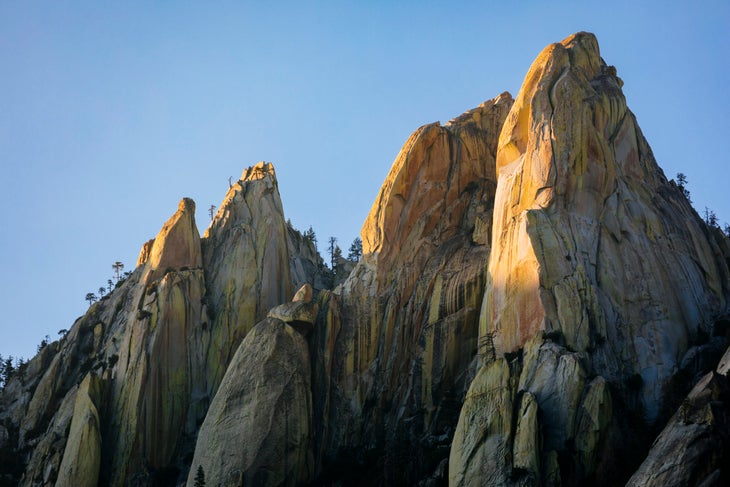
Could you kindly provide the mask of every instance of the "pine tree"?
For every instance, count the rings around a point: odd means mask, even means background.
[[[690,192],[686,187],[687,183],[687,178],[685,174],[680,172],[676,176],[677,182],[677,186],[682,192],[689,202],[691,203]]]
[[[339,266],[338,262],[343,258],[342,256],[342,252],[338,245],[335,245],[335,248],[333,253],[332,262],[333,260],[332,266],[332,270],[336,275],[338,274]]]
[[[124,269],[124,265],[122,262],[116,261],[112,266],[116,274],[117,282],[119,281],[120,277],[120,271]]]
[[[704,214],[704,219],[706,224],[710,227],[715,227],[719,228],[718,220],[716,215],[714,211],[711,210],[707,207],[705,207]]]
[[[328,240],[329,244],[328,249],[330,256],[330,261],[331,267],[330,267],[334,272],[336,262],[335,261],[335,249],[338,248],[336,244],[337,242],[337,238],[332,236]]]
[[[317,245],[317,240],[316,235],[312,227],[311,226],[303,233],[303,238],[307,241],[313,244],[316,251]]]
[[[359,261],[362,254],[362,241],[360,237],[356,237],[350,246],[348,256],[348,260],[355,261]]]
[[[205,487],[205,476],[204,471],[201,465],[199,465],[196,474],[194,481],[194,487]]]

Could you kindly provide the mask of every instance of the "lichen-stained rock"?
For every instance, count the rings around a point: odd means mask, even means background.
[[[302,335],[279,319],[267,318],[251,329],[237,350],[200,429],[187,485],[192,486],[198,467],[202,465],[207,485],[220,485],[295,486],[311,480],[314,468],[311,422],[312,418],[312,405],[308,346]]]
[[[28,459],[24,474],[20,485],[33,485],[54,482],[57,476],[64,451],[70,426],[73,416],[78,385],[75,385],[68,391],[55,412],[44,435],[39,439]]]
[[[709,373],[700,380],[691,391],[655,441],[645,460],[631,478],[627,485],[632,487],[636,486],[663,487],[728,485],[730,477],[727,467],[727,460],[730,453],[730,382],[727,375],[730,370],[730,350],[729,348],[716,370]]]
[[[538,403],[533,394],[526,392],[521,396],[517,417],[516,424],[512,459],[514,469],[519,469],[526,472],[536,484],[540,476],[540,459],[541,449],[538,420]]]
[[[299,332],[306,336],[312,329],[317,320],[319,309],[318,303],[312,302],[313,294],[313,290],[310,284],[304,284],[297,292],[291,302],[282,304],[271,309],[267,316],[273,318],[280,320],[291,326]]]
[[[666,180],[625,101],[616,71],[602,61],[594,35],[580,32],[544,49],[531,67],[501,132],[497,157],[498,185],[496,195],[488,290],[482,311],[481,334],[492,336],[498,354],[518,350],[536,333],[558,331],[564,336],[568,349],[590,353],[592,366],[609,381],[622,381],[634,374],[641,376],[641,406],[649,423],[657,417],[667,383],[686,349],[702,333],[711,334],[712,321],[727,311],[728,272],[719,247],[682,193]]]
[[[586,478],[595,472],[602,453],[611,454],[601,450],[606,446],[613,417],[613,406],[608,384],[603,377],[599,376],[592,380],[588,386],[581,403],[576,420],[575,437],[575,447],[577,459],[576,464],[581,470],[579,476]]]
[[[421,127],[409,138],[394,163],[362,228],[363,257],[342,286],[341,295],[336,300],[342,318],[316,325],[314,342],[332,347],[333,366],[326,381],[331,390],[324,394],[322,408],[315,406],[324,416],[314,420],[323,430],[322,463],[353,462],[352,452],[366,447],[367,453],[353,460],[358,464],[367,455],[384,455],[386,463],[373,475],[383,475],[387,484],[413,484],[437,469],[440,462],[445,459],[459,408],[471,377],[470,365],[477,351],[478,311],[484,293],[486,264],[490,252],[482,235],[490,225],[495,184],[494,157],[498,132],[513,100],[507,92],[441,127],[438,123]],[[326,328],[336,322],[338,333]]]
[[[508,363],[505,359],[501,358],[481,368],[469,387],[455,433],[449,459],[449,486],[509,485],[512,471],[511,464],[513,436],[513,411],[515,399],[516,385]]]
[[[267,312],[273,307],[291,299],[293,291],[290,273],[290,258],[287,244],[288,232],[284,217],[273,164],[261,162],[244,171],[241,179],[232,185],[203,238],[203,258],[207,291],[207,301],[214,319],[211,324],[211,338],[206,367],[211,396],[215,391],[238,345],[252,326],[265,317]]]
[[[487,344],[481,360],[486,363],[505,354],[518,354],[523,360],[518,392],[529,391],[537,401],[542,438],[541,482],[609,482],[627,475],[628,464],[617,460],[618,443],[630,423],[650,429],[673,392],[672,378],[689,346],[714,333],[713,322],[727,313],[728,273],[720,240],[712,236],[679,189],[664,177],[626,104],[616,72],[601,59],[594,35],[580,32],[546,48],[531,67],[503,127],[496,159],[497,178],[488,280],[480,317],[480,340]],[[594,477],[595,471],[605,472],[609,465],[615,465],[613,480]],[[613,405],[617,399],[628,418],[615,418]],[[615,455],[600,455],[610,441]],[[449,465],[457,473],[465,468],[457,462]],[[600,376],[586,387],[589,377]],[[610,393],[604,382],[614,384]],[[451,448],[463,448],[455,441]]]
[[[70,429],[59,470],[58,478],[55,485],[60,487],[64,486],[97,487],[101,461],[101,428],[98,410],[102,394],[102,386],[99,380],[95,375],[89,374],[82,382],[77,392]]]
[[[194,219],[194,202],[184,199],[179,206],[177,213],[165,224],[155,239],[147,263],[137,271],[142,277],[129,291],[130,297],[125,306],[115,308],[111,321],[114,334],[106,339],[107,354],[116,356],[110,383],[109,402],[106,409],[101,482],[116,485],[144,482],[174,465],[178,453],[188,438],[194,435],[209,403],[205,366],[206,347],[209,342],[208,314],[205,304],[205,284],[201,262],[200,238]]]
[[[542,413],[542,424],[544,437],[543,448],[547,451],[551,450],[562,451],[566,449],[567,444],[573,442],[578,410],[585,386],[586,374],[580,362],[579,356],[550,341],[544,341],[539,335],[526,344],[523,360],[523,365],[519,380],[518,391],[529,391],[535,398]]]
[[[478,437],[456,434],[452,443],[449,465],[451,486],[472,485],[559,485],[561,481],[561,467],[567,468],[565,480],[581,482],[593,478],[599,463],[599,456],[607,442],[610,426],[614,420],[610,393],[603,378],[597,377],[586,387],[586,372],[581,364],[582,357],[557,343],[538,335],[527,343],[524,350],[510,356],[510,367],[504,371],[509,375],[501,381],[511,384],[518,399],[508,404],[497,391],[490,394],[486,390],[496,391],[495,386],[472,385],[468,397],[474,387],[482,387],[485,393],[478,404],[465,401],[460,418],[471,417],[467,425],[485,421],[497,410],[502,416],[510,415],[516,419],[492,439],[488,433]],[[495,364],[505,359],[488,360],[476,377],[494,373]],[[513,438],[512,451],[503,455],[503,438]],[[494,477],[500,472],[512,472],[508,477]],[[486,462],[493,466],[474,466],[480,462]],[[481,460],[474,459],[475,452],[481,452]]]
[[[268,313],[267,317],[279,319],[293,327],[298,331],[306,336],[311,330],[317,319],[318,311],[318,307],[317,303],[311,303],[300,301],[294,301],[277,306]]]
[[[111,434],[105,439],[106,461],[110,463],[104,470],[112,473],[110,484],[123,484],[130,481],[129,475],[166,468],[174,462],[175,456],[185,435],[193,435],[208,406],[204,361],[204,351],[209,339],[204,325],[207,314],[203,302],[205,291],[202,269],[169,271],[160,279],[141,289],[138,297],[139,309],[131,311],[127,332],[122,335],[119,351],[118,374],[123,374],[123,380],[113,381],[111,404]]]

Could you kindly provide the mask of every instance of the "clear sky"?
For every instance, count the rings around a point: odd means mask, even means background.
[[[202,234],[208,223],[207,207],[221,203],[231,177],[237,179],[244,168],[262,159],[275,163],[286,216],[301,230],[312,224],[323,247],[328,236],[337,236],[344,251],[354,239],[401,145],[418,126],[438,120],[444,122],[506,90],[516,95],[528,67],[543,47],[582,29],[596,33],[605,62],[616,66],[629,103],[667,176],[685,172],[696,208],[712,207],[722,222],[730,221],[728,127],[730,100],[730,2],[671,2],[603,1],[549,2],[367,1],[353,2],[67,2],[58,0],[46,2],[0,2],[0,310],[0,354],[30,357],[46,333],[56,340],[58,329],[67,328],[86,310],[85,293],[95,292],[113,275],[111,264],[121,260],[131,271],[143,242],[154,237],[184,195],[196,200],[198,226]]]

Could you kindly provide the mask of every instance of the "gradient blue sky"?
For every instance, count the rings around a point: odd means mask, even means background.
[[[208,224],[207,207],[221,202],[231,177],[238,178],[244,168],[262,159],[275,163],[286,216],[301,230],[312,224],[322,244],[333,234],[345,250],[358,231],[399,148],[418,126],[438,120],[443,122],[506,90],[515,95],[532,60],[547,45],[583,29],[597,34],[604,59],[617,67],[627,99],[667,176],[686,172],[695,207],[714,209],[722,222],[730,221],[728,190],[728,109],[730,105],[730,2],[427,2],[251,2],[0,2],[0,205],[0,354],[31,357],[44,335],[69,327],[86,310],[85,293],[95,291],[113,274],[111,264],[120,259],[131,271],[142,243],[155,235],[184,195],[195,199],[200,233]]]

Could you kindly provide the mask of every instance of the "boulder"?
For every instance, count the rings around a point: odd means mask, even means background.
[[[202,467],[208,485],[227,485],[296,486],[311,480],[314,467],[311,423],[312,405],[308,346],[303,337],[283,321],[273,318],[267,318],[251,329],[237,350],[200,429],[187,485],[192,487],[198,468]]]

